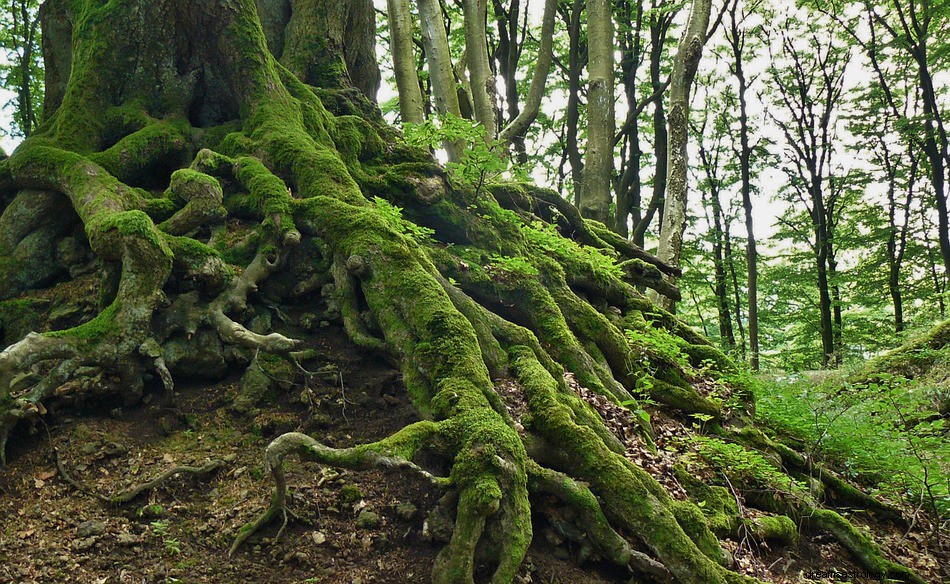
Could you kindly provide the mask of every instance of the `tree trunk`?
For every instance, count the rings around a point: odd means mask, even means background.
[[[439,115],[444,116],[448,115],[462,117],[443,18],[442,8],[438,0],[417,0],[423,39],[432,91],[436,109]],[[463,145],[459,142],[446,140],[444,144],[449,160],[455,162],[462,159]]]
[[[688,188],[688,128],[690,92],[699,65],[709,26],[712,4],[710,0],[693,0],[686,30],[681,40],[671,75],[669,124],[668,178],[658,252],[658,257],[671,265],[678,266],[681,254],[683,233],[685,229]],[[671,310],[675,302],[669,299],[656,298],[662,306]]]
[[[545,0],[540,41],[537,60],[523,110],[517,113],[517,106],[509,111],[515,116],[499,134],[499,140],[507,149],[507,144],[514,143],[520,154],[524,154],[523,149],[524,134],[537,117],[544,94],[553,56],[553,36],[556,13],[557,0]],[[510,82],[516,90],[514,71],[512,71]],[[521,162],[526,161],[519,156]]]
[[[635,245],[644,246],[646,233],[656,213],[663,209],[667,180],[668,158],[668,138],[666,112],[664,101],[661,97],[654,102],[653,128],[654,132],[654,159],[655,169],[651,199],[641,219],[635,224],[632,238]],[[663,92],[663,82],[661,78],[662,60],[665,43],[673,15],[663,15],[651,14],[650,34],[651,38],[650,65],[651,85],[654,93]]]
[[[613,224],[610,209],[614,160],[613,146],[615,122],[614,117],[614,49],[613,15],[610,0],[587,0],[588,32],[588,74],[587,141],[579,209],[584,217],[606,224]]]
[[[759,345],[757,280],[758,272],[757,263],[758,259],[751,200],[752,184],[751,179],[752,149],[750,145],[750,135],[747,97],[748,85],[744,65],[745,30],[740,30],[740,20],[737,14],[739,2],[735,0],[729,7],[729,28],[726,35],[733,54],[733,74],[739,84],[737,94],[739,105],[739,140],[740,146],[738,153],[740,176],[740,190],[747,237],[746,252],[748,308],[749,362],[753,371],[759,371]]]
[[[487,42],[486,24],[487,12],[487,0],[463,0],[463,7],[467,63],[473,100],[474,118],[484,128],[486,141],[494,141],[497,130],[495,100],[496,93],[494,79],[490,69]]]
[[[412,16],[410,10],[409,0],[387,0],[387,12],[389,20],[390,36],[390,44],[393,60],[393,68],[399,99],[401,117],[404,122],[414,124],[422,124],[425,120],[422,96],[417,73],[412,40]]]

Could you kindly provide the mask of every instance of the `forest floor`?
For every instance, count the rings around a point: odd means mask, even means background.
[[[126,409],[111,403],[91,403],[62,415],[49,415],[50,424],[28,437],[25,432],[12,438],[7,468],[0,470],[0,583],[70,583],[234,582],[358,584],[379,583],[426,583],[447,527],[427,516],[440,496],[424,482],[403,475],[339,472],[294,460],[287,463],[293,510],[300,518],[291,520],[279,541],[253,540],[231,559],[227,552],[236,530],[264,509],[273,484],[262,466],[262,452],[270,440],[283,432],[297,430],[312,434],[331,446],[346,446],[382,438],[416,418],[397,374],[388,364],[360,354],[334,326],[317,330],[310,345],[326,358],[326,374],[308,388],[286,379],[271,406],[242,416],[229,408],[241,382],[238,372],[230,381],[181,386],[174,397],[153,393],[147,402]],[[775,582],[841,582],[842,578],[805,577],[820,570],[861,571],[830,538],[806,537],[796,550],[749,549],[748,543],[725,542],[742,566]],[[627,583],[630,577],[593,560],[577,565],[577,550],[545,526],[539,516],[533,545],[518,584],[586,584]],[[212,458],[226,464],[210,477],[178,477],[124,505],[114,506],[77,491],[58,473],[53,448],[57,448],[66,472],[92,491],[107,495],[147,480],[178,464],[200,465]],[[893,553],[925,574],[936,575],[933,560],[914,562],[914,540],[906,540]],[[872,526],[877,537],[894,543],[903,535]],[[873,582],[877,579],[856,577],[843,581]],[[276,525],[266,535],[273,539]]]

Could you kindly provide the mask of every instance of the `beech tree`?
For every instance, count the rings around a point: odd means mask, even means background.
[[[306,329],[294,322],[300,308],[331,301],[348,337],[367,354],[394,364],[420,419],[375,442],[334,449],[303,433],[280,434],[263,453],[275,492],[235,535],[232,554],[265,527],[291,519],[284,462],[288,455],[339,468],[407,473],[440,489],[455,528],[431,569],[435,583],[515,582],[533,536],[532,512],[544,513],[608,562],[639,577],[698,584],[757,582],[738,572],[718,537],[738,537],[745,519],[734,504],[738,492],[773,521],[761,528],[764,537],[794,540],[800,528],[829,534],[866,568],[906,582],[923,583],[919,575],[887,558],[875,542],[801,486],[813,463],[755,428],[749,388],[732,362],[689,327],[636,291],[643,284],[675,298],[677,289],[659,278],[679,271],[593,221],[587,221],[555,191],[504,181],[477,189],[448,175],[427,149],[410,146],[382,117],[372,101],[380,81],[375,56],[375,12],[370,0],[206,0],[198,3],[173,0],[48,0],[42,8],[47,84],[44,122],[0,166],[0,298],[20,311],[39,310],[31,300],[37,289],[68,304],[75,278],[99,279],[99,314],[55,331],[46,312],[28,321],[41,325],[0,352],[0,453],[14,429],[81,400],[111,396],[135,404],[146,391],[172,391],[180,380],[212,373],[181,357],[201,348],[229,369],[248,367],[260,352],[303,368],[313,357],[306,345]],[[672,459],[662,458],[663,440],[645,406],[681,430],[695,417],[709,421],[723,437],[712,452],[696,441]],[[455,87],[435,88],[435,77],[446,73],[445,33],[438,2],[418,0],[436,102],[450,103]],[[841,507],[889,509],[823,469],[812,482]],[[774,459],[782,461],[763,475],[740,475],[729,461]],[[288,318],[253,327],[243,324],[251,311],[269,305]],[[697,452],[718,466],[699,479],[680,463],[698,467]]]

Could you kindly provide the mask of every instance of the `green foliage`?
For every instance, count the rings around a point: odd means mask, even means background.
[[[4,129],[3,133],[10,136],[21,137],[30,135],[42,118],[42,109],[45,89],[38,10],[41,0],[14,0],[6,9],[0,12],[0,49],[4,58],[0,60],[0,88],[13,93],[13,97],[4,105],[4,109],[12,110],[13,125],[8,129]]]
[[[454,178],[474,188],[477,194],[486,183],[498,180],[506,175],[523,182],[528,180],[526,173],[517,165],[511,165],[505,153],[490,140],[486,140],[485,128],[476,122],[450,114],[444,114],[436,120],[430,119],[421,124],[406,123],[403,127],[404,137],[410,145],[435,150],[440,148],[444,142],[461,142],[464,146],[462,159],[457,162],[448,162],[446,167]]]
[[[376,196],[374,200],[376,207],[383,219],[394,229],[409,237],[417,242],[422,243],[431,241],[434,234],[434,230],[404,219],[402,215],[402,209],[392,204],[385,199]]]
[[[539,221],[535,221],[522,227],[521,231],[526,241],[542,250],[557,257],[568,257],[575,258],[579,261],[589,264],[594,274],[608,274],[618,278],[623,278],[623,272],[615,258],[603,250],[578,244],[571,240],[559,234],[555,225]]]
[[[157,520],[150,523],[153,534],[161,539],[165,552],[169,555],[179,555],[181,552],[181,543],[177,538],[171,537],[169,530],[170,526],[168,522],[164,520]]]
[[[683,340],[664,329],[650,326],[641,329],[628,329],[624,331],[628,340],[641,354],[640,362],[644,369],[649,370],[654,365],[651,359],[669,364],[675,364],[684,370],[692,370],[688,357],[682,350]]]
[[[914,507],[921,506],[937,515],[950,515],[950,444],[946,419],[935,414],[932,386],[884,374],[871,383],[853,384],[834,376],[823,381],[797,376],[775,378],[756,388],[757,418],[802,446],[807,453],[870,488],[871,492]]]
[[[712,468],[720,470],[728,476],[731,481],[753,488],[765,489],[776,492],[789,494],[796,497],[805,497],[809,491],[805,484],[790,477],[781,471],[761,454],[737,444],[713,437],[699,436],[693,440],[700,458]]]

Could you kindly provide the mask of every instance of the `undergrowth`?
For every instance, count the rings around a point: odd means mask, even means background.
[[[950,439],[947,420],[939,415],[933,400],[934,389],[925,383],[911,382],[901,377],[881,375],[872,382],[854,383],[838,378],[829,378],[816,383],[803,376],[788,376],[768,379],[754,385],[758,418],[788,440],[794,441],[812,459],[828,465],[867,488],[871,494],[882,496],[914,512],[923,510],[945,524],[950,521]]]

